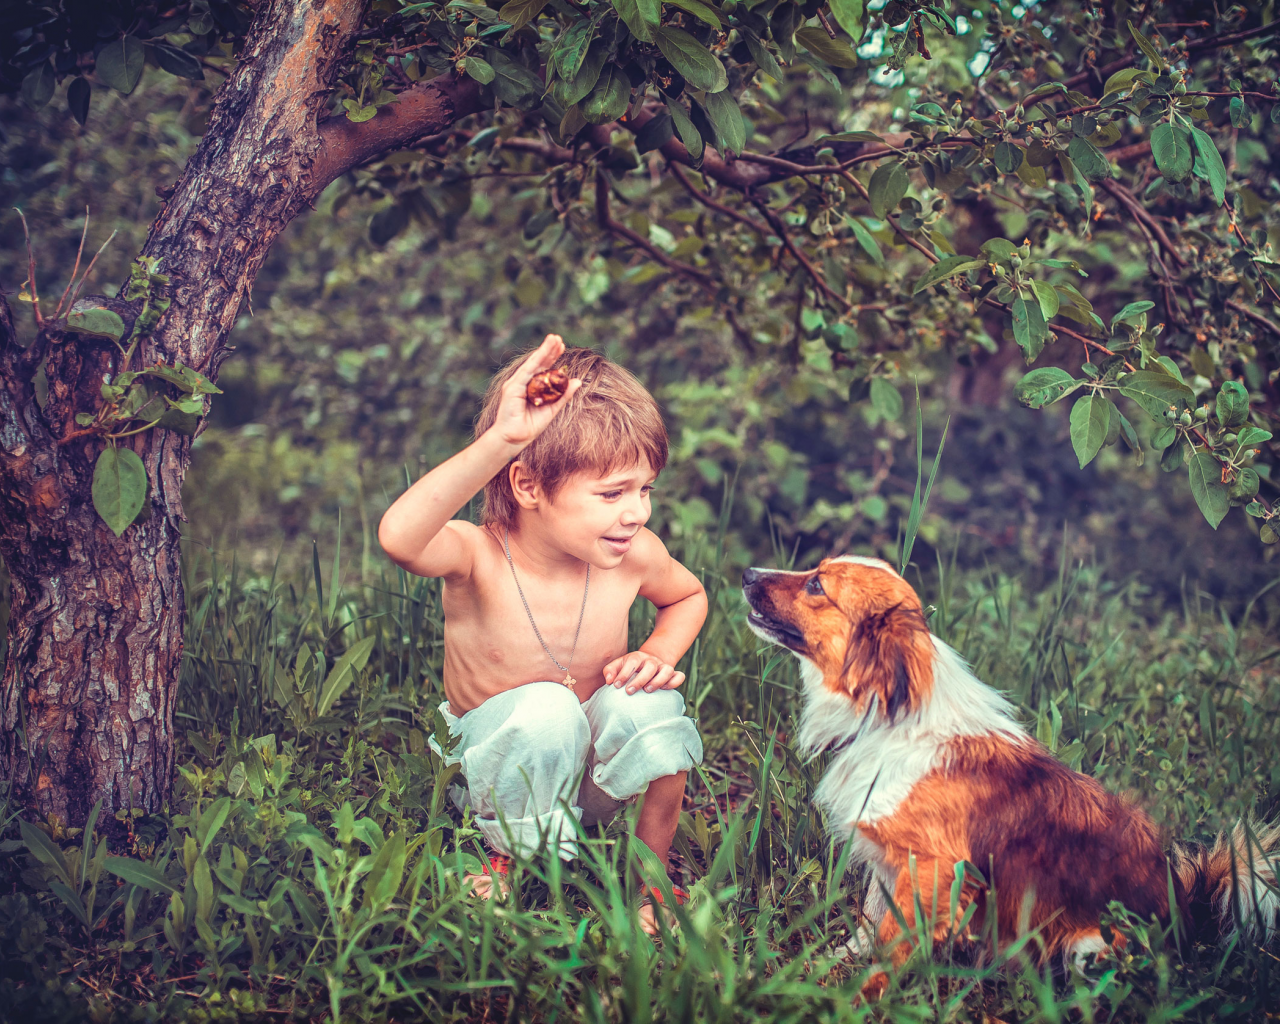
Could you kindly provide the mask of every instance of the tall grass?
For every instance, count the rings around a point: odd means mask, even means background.
[[[749,632],[735,574],[725,571],[724,518],[717,533],[696,535],[675,553],[703,576],[712,606],[707,625],[686,661],[686,698],[706,742],[706,763],[692,776],[676,839],[673,874],[694,896],[655,942],[638,928],[636,874],[661,882],[652,854],[630,839],[628,815],[583,833],[579,860],[517,860],[509,899],[479,902],[462,890],[461,875],[479,865],[479,833],[447,796],[456,773],[431,752],[428,737],[449,744],[439,713],[442,622],[439,586],[366,559],[350,570],[341,551],[317,549],[306,577],[248,576],[235,561],[195,553],[188,559],[190,618],[178,716],[185,740],[178,790],[168,814],[133,819],[133,849],[117,851],[48,823],[19,835],[11,823],[3,849],[14,894],[0,898],[0,1011],[71,1018],[554,1021],[1252,1020],[1280,1004],[1276,951],[1241,943],[1179,947],[1167,929],[1115,907],[1110,923],[1131,937],[1127,953],[1080,976],[1034,967],[1034,932],[1008,953],[975,968],[947,945],[907,965],[882,1002],[868,1007],[855,999],[869,967],[843,957],[864,889],[810,801],[824,764],[804,761],[793,747],[798,682],[792,658]],[[1192,593],[1179,614],[1157,611],[1140,584],[1064,563],[1055,587],[1033,594],[1007,576],[958,573],[942,561],[920,578],[933,629],[970,659],[981,678],[1011,695],[1034,734],[1067,763],[1137,797],[1175,837],[1201,836],[1250,813],[1274,814],[1280,794],[1280,690],[1273,683],[1278,623],[1261,601],[1234,617]],[[640,604],[631,619],[637,638],[652,617]]]

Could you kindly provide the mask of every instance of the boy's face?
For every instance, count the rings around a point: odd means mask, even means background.
[[[613,568],[620,564],[631,546],[632,540],[651,516],[650,494],[656,475],[646,460],[628,468],[618,469],[602,476],[590,471],[575,473],[564,481],[551,500],[544,498],[539,503],[539,518],[542,525],[565,551],[601,569]]]

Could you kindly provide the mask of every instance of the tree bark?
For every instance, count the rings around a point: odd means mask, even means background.
[[[180,575],[181,489],[191,450],[188,437],[157,428],[125,440],[144,461],[152,488],[142,518],[117,538],[98,516],[90,500],[93,466],[104,444],[99,436],[76,436],[75,414],[96,409],[103,376],[121,371],[119,351],[110,341],[67,333],[63,322],[47,322],[28,347],[20,344],[7,303],[0,294],[0,548],[12,581],[9,645],[0,694],[0,770],[10,782],[10,795],[39,812],[78,826],[100,799],[105,823],[122,807],[158,812],[170,796],[175,760],[173,717],[180,671],[185,607]],[[447,76],[416,88],[362,126],[340,118],[324,120],[334,82],[362,24],[369,0],[265,0],[233,71],[217,95],[207,131],[151,229],[141,255],[158,258],[170,307],[132,366],[183,363],[214,379],[228,351],[225,342],[274,239],[332,180],[359,164],[443,129],[481,106],[477,84]],[[130,326],[137,311],[124,302],[95,297],[90,304],[115,308]],[[36,399],[35,376],[43,362],[50,388],[43,408]]]

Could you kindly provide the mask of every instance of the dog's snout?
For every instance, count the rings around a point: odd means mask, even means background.
[[[742,584],[744,588],[752,586],[760,579],[763,574],[762,570],[755,568],[748,568],[743,571],[742,578]]]

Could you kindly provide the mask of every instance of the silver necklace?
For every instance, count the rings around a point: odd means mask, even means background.
[[[504,551],[519,595],[535,635],[546,654],[558,670],[565,672],[563,684],[572,692],[577,682],[568,671],[574,658],[586,607],[590,576],[590,564],[588,564],[582,604],[568,664],[562,665],[554,656],[539,631],[526,598],[520,585],[509,548],[509,530],[504,530]]]

